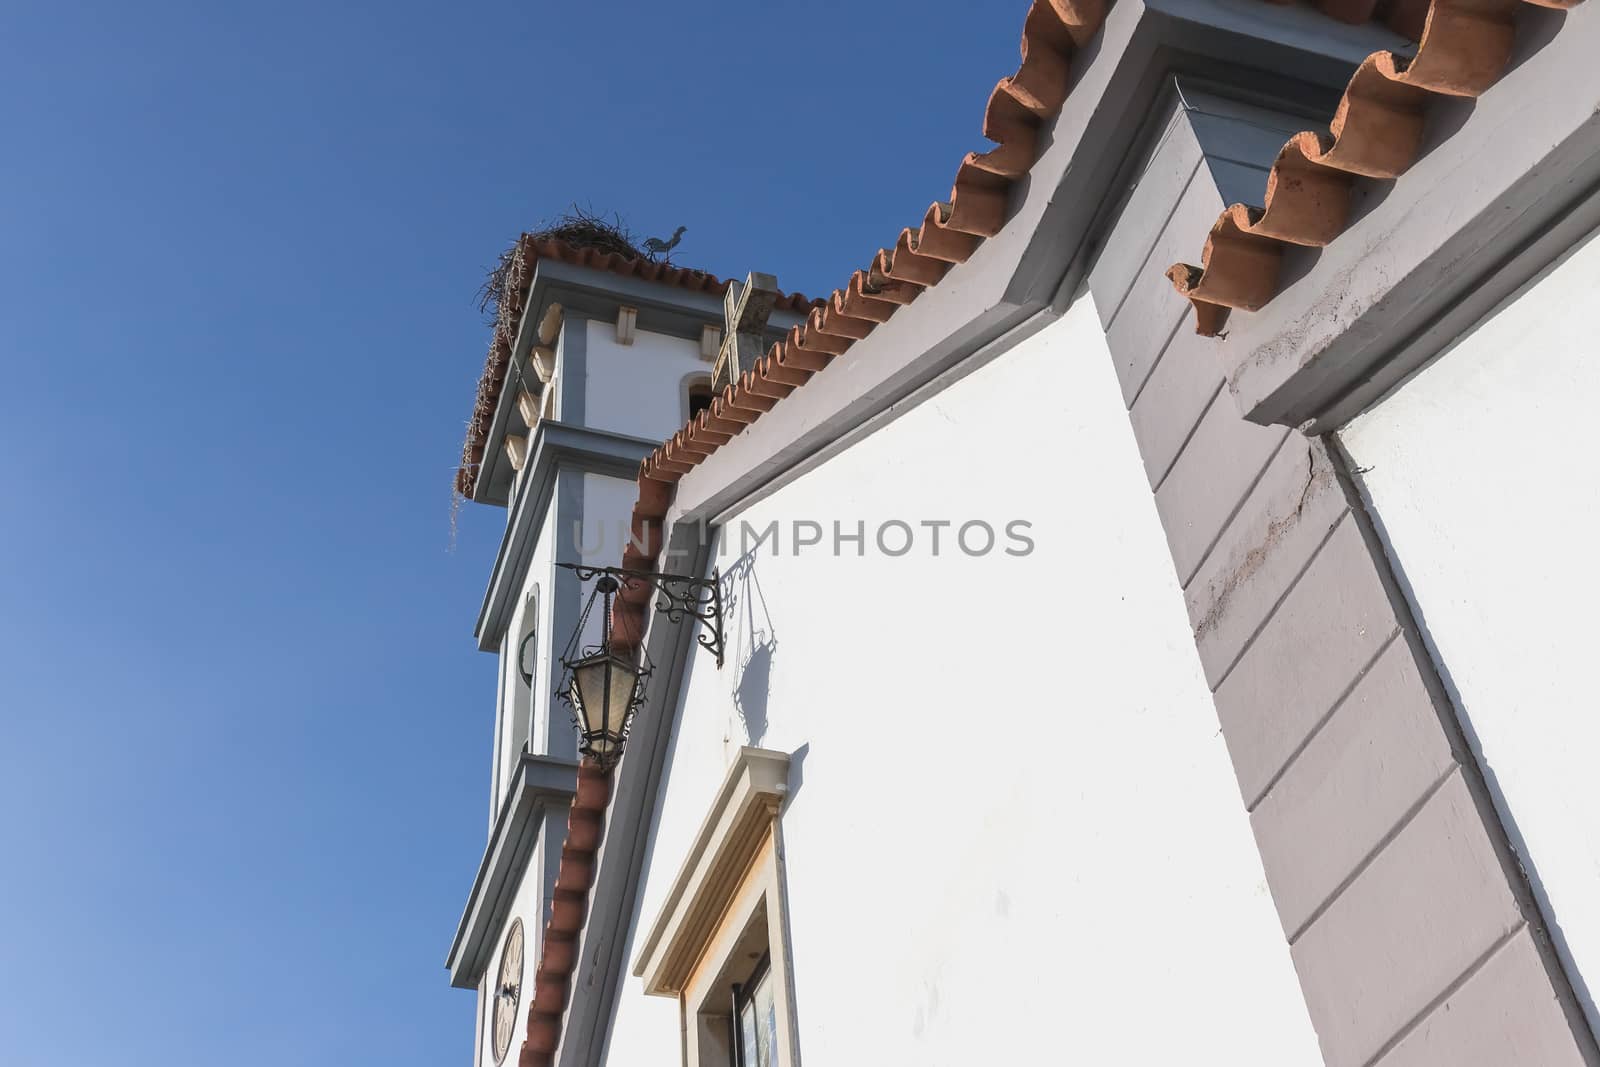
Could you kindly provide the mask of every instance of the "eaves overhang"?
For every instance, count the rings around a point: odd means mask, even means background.
[[[1595,74],[1595,56],[1600,53],[1600,16],[1591,4],[1568,12],[1523,3],[1515,13],[1515,37],[1502,74],[1476,98],[1440,94],[1428,101],[1417,156],[1395,180],[1357,179],[1352,190],[1349,223],[1323,248],[1286,247],[1275,293],[1259,311],[1229,315],[1226,336],[1215,343],[1234,402],[1251,422],[1300,428],[1312,436],[1334,431],[1390,393],[1600,224],[1600,81]]]
[[[1106,225],[1141,178],[1136,168],[1141,146],[1157,135],[1176,76],[1199,79],[1217,90],[1312,114],[1331,111],[1351,73],[1375,47],[1396,45],[1398,37],[1380,26],[1339,24],[1308,8],[1282,7],[1253,0],[1124,0],[1110,10],[1101,33],[1084,48],[1066,104],[1053,123],[1043,129],[1037,163],[1013,187],[1006,225],[917,300],[881,323],[737,435],[695,463],[676,485],[675,513],[688,519],[712,520],[869,427],[919,392],[982,363],[980,356],[1031,319],[1059,315],[1093,263]]]
[[[527,365],[542,320],[552,304],[561,306],[564,320],[581,328],[584,320],[615,321],[622,306],[636,309],[638,330],[697,341],[706,325],[721,327],[724,321],[723,298],[715,293],[690,290],[553,259],[541,259],[536,265],[507,370],[507,387],[501,390],[485,442],[482,465],[475,482],[472,500],[481,503],[506,506],[505,486],[511,481],[500,472],[500,464],[509,463],[502,446],[507,433],[526,433],[528,428],[517,408],[515,383],[525,380],[532,374]],[[802,315],[780,305],[770,315],[769,328],[774,338],[803,321]]]
[[[643,458],[657,445],[654,441],[542,419],[536,428],[527,469],[521,479],[474,630],[480,650],[495,651],[514,610],[516,597],[524,581],[546,513],[554,497],[558,472],[569,469],[633,480]]]
[[[540,755],[523,755],[501,808],[445,962],[454,988],[476,988],[493,949],[496,933],[503,927],[515,895],[538,841],[545,811],[566,811],[576,790],[577,763]]]

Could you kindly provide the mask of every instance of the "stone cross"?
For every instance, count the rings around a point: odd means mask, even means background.
[[[767,323],[779,296],[775,275],[751,271],[744,283],[730,282],[725,295],[725,326],[723,339],[713,370],[712,391],[717,394],[735,381],[764,354]]]

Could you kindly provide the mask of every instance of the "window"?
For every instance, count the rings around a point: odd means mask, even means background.
[[[703,377],[695,377],[686,382],[687,419],[692,420],[701,412],[709,409],[714,396],[710,379]]]
[[[777,1067],[777,1017],[769,955],[763,955],[747,981],[733,985],[733,1020],[735,1029],[731,1039],[735,1054],[731,1067]]]
[[[516,648],[516,671],[519,684],[513,692],[512,734],[510,748],[518,759],[523,752],[534,752],[533,738],[534,691],[538,683],[540,648],[538,637],[539,589],[536,584],[527,592],[521,616],[522,636]]]
[[[788,755],[749,747],[740,750],[633,966],[647,994],[676,997],[687,1022],[684,1067],[790,1067],[798,1062],[794,985],[787,938],[786,896],[780,812],[787,789]]]

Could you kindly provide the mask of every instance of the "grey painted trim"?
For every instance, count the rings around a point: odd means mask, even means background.
[[[562,469],[557,476],[554,560],[558,562],[582,562],[577,544],[583,528],[585,513],[584,471]],[[579,627],[585,590],[576,573],[566,568],[555,568],[551,576],[552,602],[552,623],[550,641],[552,675],[559,671],[556,658]],[[545,734],[541,741],[545,751],[577,759],[577,737],[570,723],[559,720],[560,703],[551,699]]]
[[[550,813],[564,820],[576,787],[577,762],[525,754],[519,764],[516,777],[502,805],[446,959],[452,987],[476,989],[495,944],[495,940],[509,914],[511,903]],[[553,876],[543,895],[548,898]]]
[[[1600,1065],[1600,1045],[1588,1019],[1594,1006],[1593,993],[1581,972],[1566,965],[1572,957],[1559,924],[1551,922],[1549,896],[1533,881],[1538,865],[1496,780],[1483,762],[1481,742],[1466,716],[1460,712],[1428,643],[1407,579],[1387,550],[1378,515],[1362,483],[1357,467],[1338,438],[1329,434],[1325,439],[1339,471],[1340,483],[1397,616],[1402,620],[1402,633],[1408,649],[1428,687],[1441,729],[1463,770],[1465,782],[1480,818],[1491,828],[1490,841],[1529,929],[1568,1024],[1590,1065]]]
[[[646,639],[647,654],[657,669],[648,686],[646,710],[633,724],[625,757],[619,767],[587,918],[578,952],[579,962],[564,1020],[556,1067],[588,1067],[603,1062],[634,929],[639,920],[643,868],[653,841],[657,805],[675,732],[688,660],[699,648],[693,638],[695,625],[659,623],[665,617],[653,611]],[[701,537],[698,524],[672,521],[666,532],[667,556],[689,562],[682,573],[707,574],[712,539]],[[708,653],[699,662],[704,669],[715,669]]]
[[[1547,221],[1524,217],[1518,233],[1503,240],[1515,243],[1523,230],[1533,235],[1526,240],[1512,245],[1508,254],[1498,259],[1432,321],[1387,359],[1355,377],[1333,384],[1340,396],[1305,429],[1309,433],[1330,433],[1388,396],[1519,291],[1569,253],[1585,236],[1600,226],[1600,168],[1591,167],[1568,176],[1575,182],[1593,178],[1576,203],[1563,203],[1553,209],[1559,213]]]
[[[634,479],[640,463],[659,444],[649,440],[547,420],[541,421],[531,444],[531,454],[493,568],[474,631],[481,651],[495,651],[514,611],[516,596],[524,582],[538,534],[555,493],[558,472],[570,470]]]
[[[593,320],[579,313],[564,310],[560,357],[553,383],[558,389],[556,417],[560,422],[577,426],[587,426],[586,407],[588,367],[587,344],[590,326]]]
[[[1451,1044],[1473,1019],[1449,1015],[1451,1001],[1513,940],[1528,934],[1540,960],[1541,982],[1500,989],[1500,1024],[1527,1047],[1558,1048],[1575,1062],[1600,1063],[1574,984],[1560,964],[1507,826],[1503,822],[1342,458],[1326,441],[1246,421],[1222,395],[1223,368],[1175,364],[1205,358],[1191,333],[1179,331],[1149,352],[1151,332],[1118,329],[1119,319],[1190,319],[1147,275],[1221,197],[1205,188],[1213,172],[1192,162],[1209,139],[1168,133],[1129,200],[1090,278],[1185,595],[1208,681],[1314,1024],[1330,1067],[1380,1067],[1389,1052],[1427,1040]],[[1142,271],[1126,266],[1142,252]]]
[[[638,330],[699,341],[703,325],[723,325],[723,297],[551,260],[538,261],[508,365],[506,378],[486,439],[482,470],[476,484],[473,498],[476,502],[505,505],[505,491],[512,480],[499,467],[504,458],[501,444],[506,434],[523,425],[515,407],[516,383],[533,376],[527,365],[539,323],[551,303],[563,307],[563,346],[576,335],[585,335],[578,343],[586,349],[586,330],[567,330],[568,323],[583,319],[614,322],[621,306],[636,307]],[[773,340],[805,320],[801,314],[785,309],[775,309],[769,320],[769,331]],[[582,425],[585,385],[578,384],[575,409],[563,401],[559,420]],[[585,374],[564,373],[582,383]],[[566,359],[568,369],[585,360]],[[563,381],[563,394],[571,383]]]
[[[1600,84],[1593,58],[1600,46],[1600,23],[1584,11],[1568,13],[1531,8],[1520,12],[1511,67],[1498,83],[1477,100],[1433,99],[1421,158],[1395,183],[1357,181],[1353,224],[1322,252],[1294,249],[1285,258],[1282,290],[1260,313],[1231,315],[1228,339],[1218,346],[1241,409],[1250,420],[1328,431],[1369,407],[1560,254],[1561,243],[1600,222],[1590,198],[1600,180],[1600,117],[1593,107]]]

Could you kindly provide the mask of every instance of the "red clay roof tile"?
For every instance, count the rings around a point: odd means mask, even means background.
[[[560,1039],[562,1019],[576,962],[577,941],[586,917],[588,892],[593,880],[596,858],[603,834],[604,814],[610,798],[610,775],[591,760],[585,760],[579,765],[577,783],[570,810],[567,837],[563,846],[552,901],[551,914],[546,926],[529,1009],[525,1038],[518,1060],[520,1067],[550,1067]]]
[[[1514,15],[1523,2],[1564,9],[1582,0],[1432,0],[1424,11],[1419,0],[1402,0],[1389,6],[1384,16],[1393,29],[1421,38],[1415,56],[1409,59],[1388,51],[1370,54],[1349,82],[1328,133],[1300,132],[1283,147],[1269,173],[1262,210],[1236,203],[1221,214],[1205,242],[1200,266],[1179,262],[1166,271],[1176,290],[1194,305],[1197,332],[1211,337],[1221,332],[1230,309],[1257,311],[1275,295],[1285,245],[1323,246],[1335,239],[1347,224],[1351,188],[1356,177],[1395,179],[1411,165],[1421,143],[1426,107],[1435,95],[1477,97],[1495,83],[1509,59],[1515,32]],[[1380,5],[1366,0],[1321,0],[1319,7],[1333,17],[1357,22],[1372,18]]]
[[[1105,0],[1035,0],[1025,17],[1019,70],[996,85],[985,112],[983,133],[997,145],[985,153],[968,153],[959,164],[949,199],[932,203],[918,229],[903,229],[892,248],[880,249],[867,269],[858,271],[750,369],[712,401],[709,419],[695,423],[663,445],[641,464],[639,514],[662,518],[670,504],[672,485],[743,426],[753,422],[875,327],[943,278],[950,266],[970,258],[984,238],[997,234],[1007,219],[1012,183],[1026,173],[1035,160],[1038,126],[1059,111],[1068,94],[1072,53],[1096,34],[1105,18]]]

